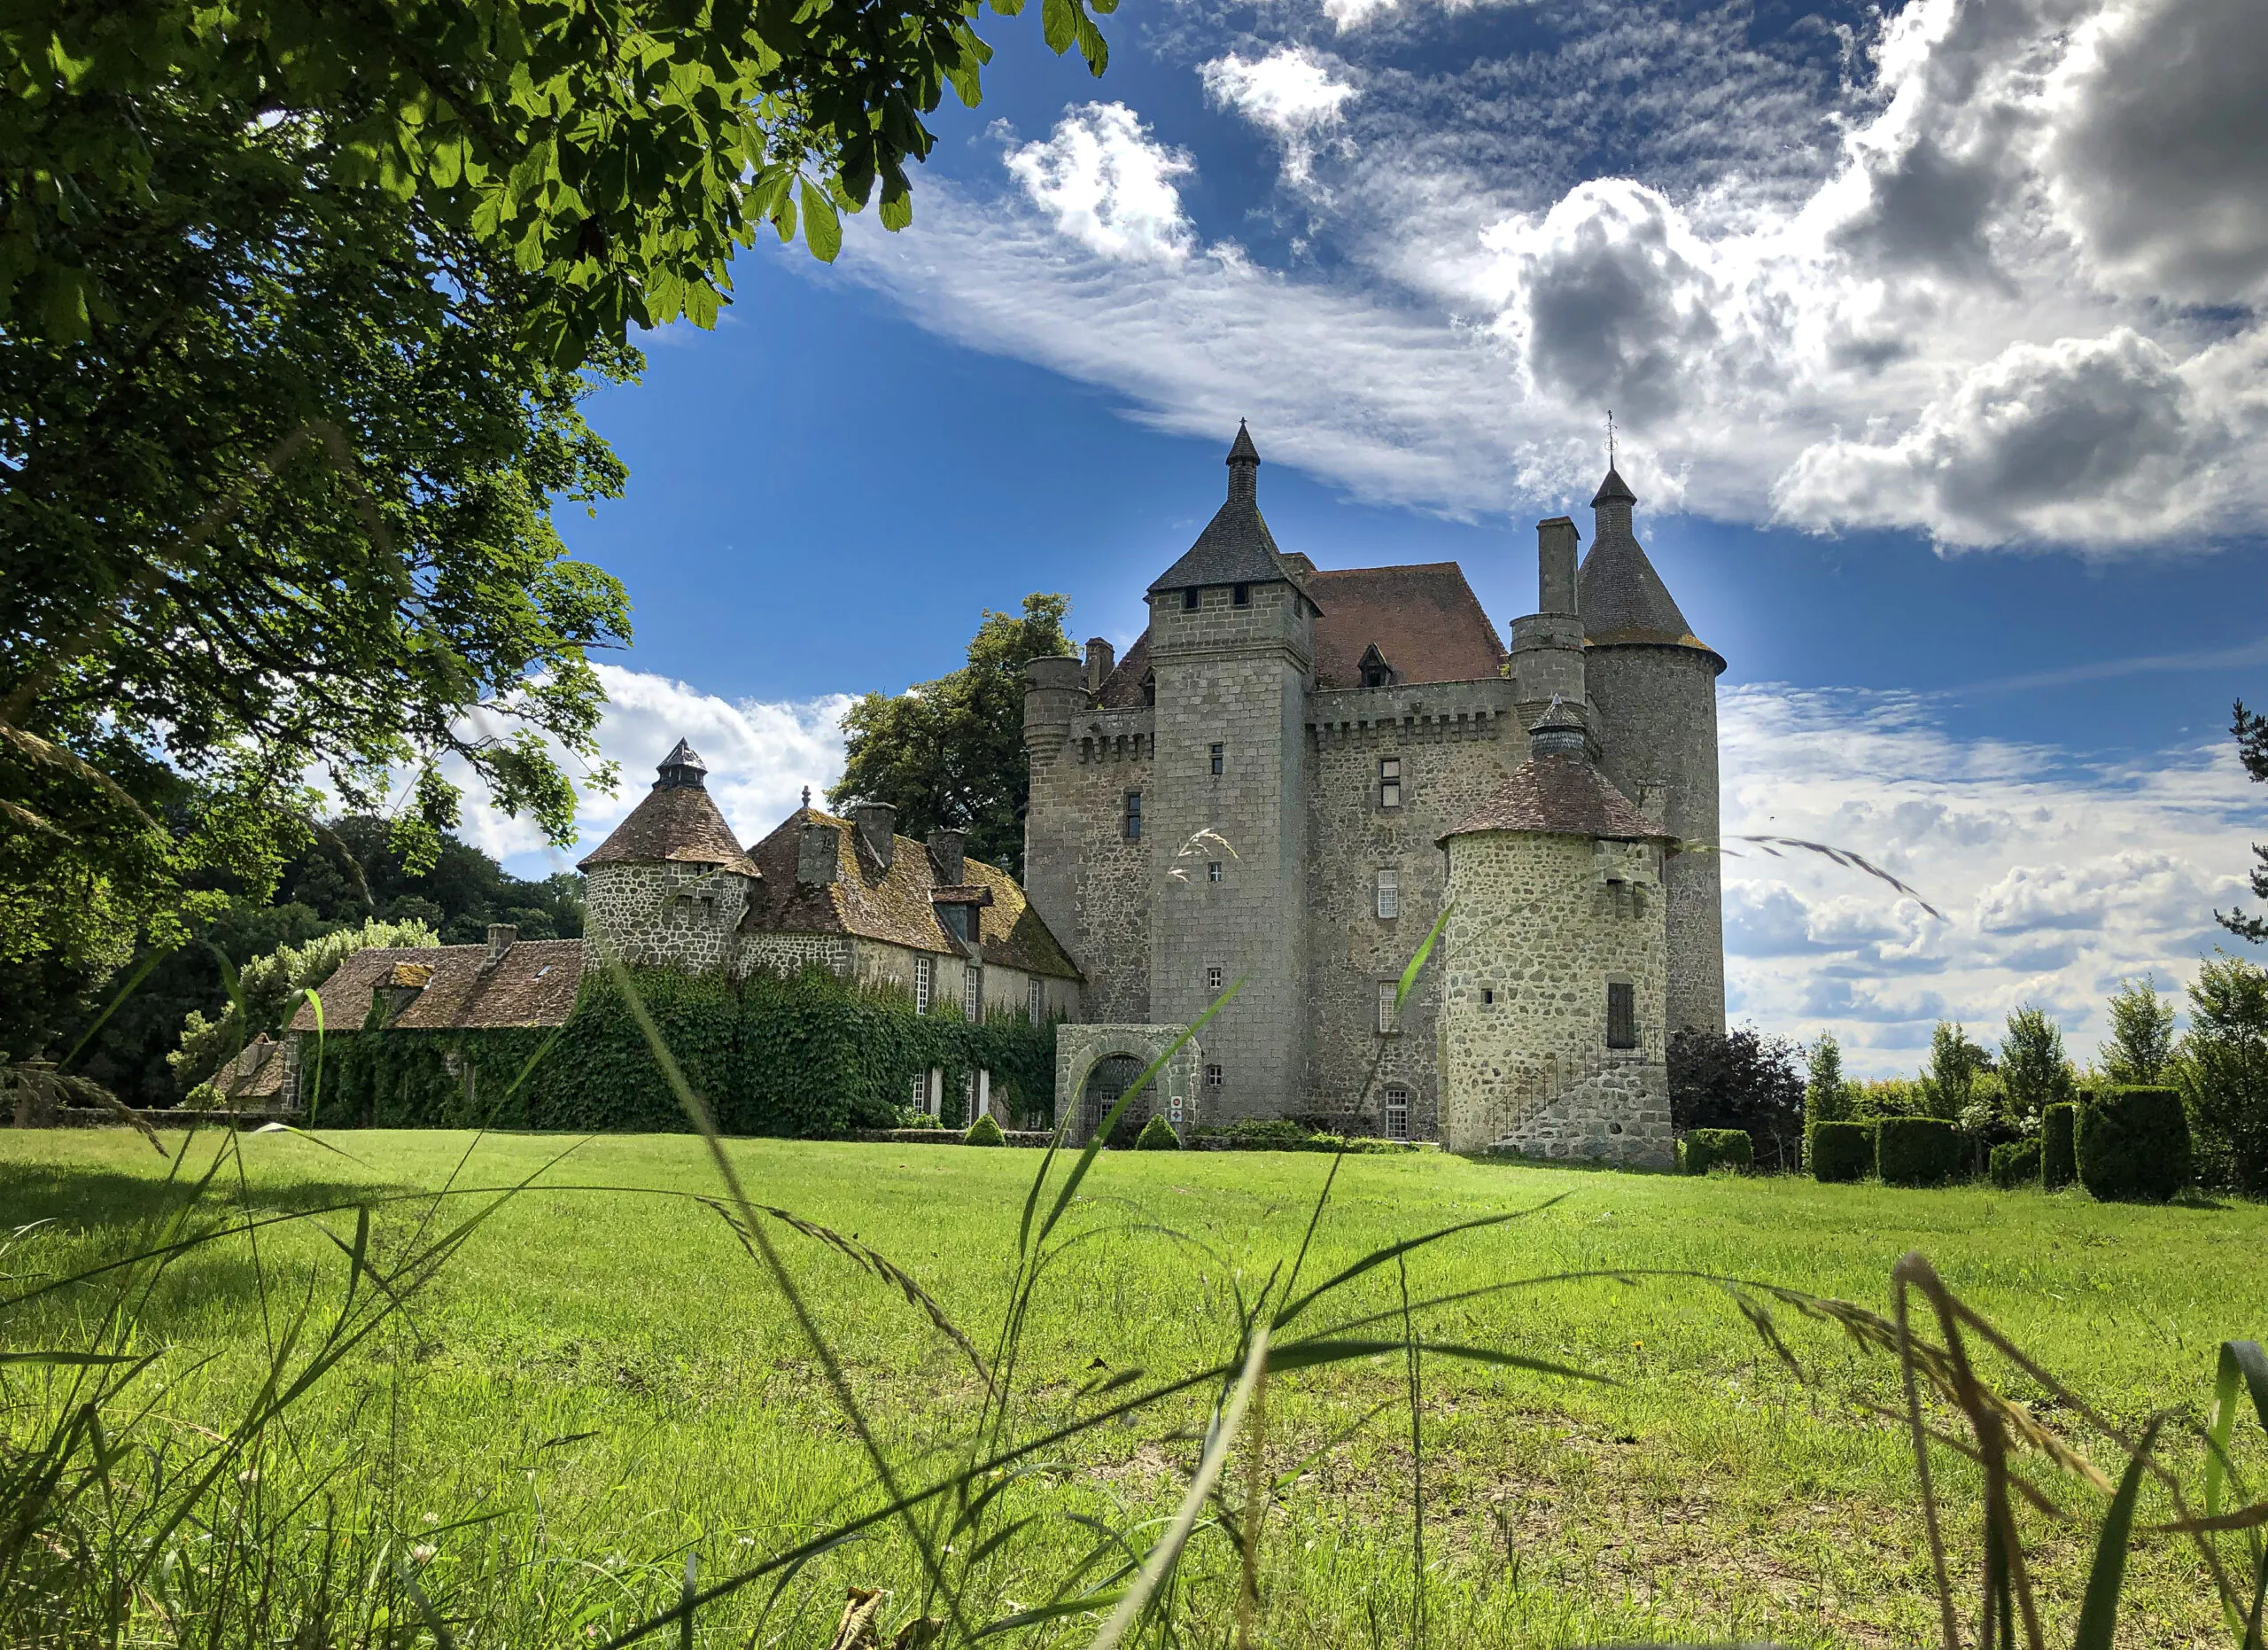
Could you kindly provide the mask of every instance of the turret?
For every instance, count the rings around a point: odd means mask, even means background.
[[[636,965],[673,966],[697,971],[736,968],[739,925],[761,873],[741,848],[705,786],[706,767],[687,742],[680,740],[658,767],[656,785],[599,847],[579,864],[586,876],[586,937],[597,956]]]
[[[1518,696],[1518,711],[1524,720],[1534,720],[1546,704],[1557,702],[1577,707],[1578,716],[1588,702],[1584,662],[1584,629],[1579,609],[1577,563],[1578,536],[1573,521],[1560,516],[1537,523],[1539,607],[1537,612],[1513,620],[1511,671]]]

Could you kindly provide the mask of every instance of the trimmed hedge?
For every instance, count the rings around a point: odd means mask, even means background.
[[[1678,1161],[1684,1173],[1704,1175],[1713,1168],[1724,1165],[1744,1172],[1752,1167],[1754,1153],[1753,1140],[1748,1132],[1736,1129],[1697,1129],[1689,1131],[1678,1143]]]
[[[2101,1200],[2165,1201],[2188,1183],[2192,1171],[2192,1147],[2186,1113],[2179,1092],[2170,1087],[2124,1086],[2098,1090],[2082,1103],[2078,1120],[2076,1151],[2078,1177],[2091,1195]]]
[[[988,1114],[979,1117],[968,1129],[963,1138],[963,1144],[979,1147],[1004,1147],[1006,1143],[1003,1132],[995,1119]]]
[[[1821,1120],[1812,1123],[1806,1130],[1806,1156],[1817,1182],[1849,1182],[1861,1180],[1873,1170],[1875,1151],[1873,1127],[1860,1122]]]
[[[2043,1112],[2041,1181],[2044,1187],[2052,1191],[2070,1184],[2078,1178],[2076,1150],[2077,1104],[2067,1102],[2047,1106]]]
[[[1969,1152],[1954,1124],[1931,1117],[1888,1117],[1876,1125],[1876,1163],[1885,1185],[1921,1186],[1938,1185],[1962,1178]]]
[[[971,1025],[957,1013],[917,1014],[905,993],[857,985],[815,967],[787,979],[762,975],[737,986],[721,977],[661,969],[633,969],[631,981],[687,1081],[726,1134],[843,1139],[855,1128],[897,1127],[916,1072],[942,1069],[949,1125],[964,1123],[963,1079],[973,1070],[990,1070],[995,1093],[1034,1119],[1052,1116],[1056,1025],[1006,1015]],[[512,1029],[470,1032],[390,1030],[333,1033],[323,1040],[319,1092],[311,1094],[311,1122],[329,1126],[482,1127],[586,1132],[689,1132],[691,1125],[611,975],[596,971],[587,977],[568,1023],[554,1031]]]
[[[1181,1143],[1177,1134],[1165,1117],[1153,1114],[1144,1126],[1135,1143],[1137,1150],[1180,1150]]]
[[[1995,1187],[2009,1190],[2041,1184],[2042,1144],[2038,1139],[2003,1142],[1992,1148],[1989,1157],[1989,1175]]]

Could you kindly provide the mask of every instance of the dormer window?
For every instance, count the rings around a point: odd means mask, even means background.
[[[1397,674],[1373,642],[1366,650],[1359,665],[1360,685],[1366,689],[1394,686]]]

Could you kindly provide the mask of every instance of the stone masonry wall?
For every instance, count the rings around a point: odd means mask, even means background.
[[[1706,653],[1687,647],[1623,644],[1592,647],[1586,658],[1588,687],[1604,747],[1602,768],[1625,795],[1645,809],[1659,808],[1665,828],[1682,839],[1716,844],[1720,830],[1719,759],[1714,659]],[[1672,1031],[1689,1025],[1722,1031],[1725,1023],[1720,857],[1713,851],[1673,855],[1666,867],[1668,967],[1667,1012]]]
[[[1151,654],[1156,685],[1156,758],[1146,808],[1153,840],[1148,1021],[1189,1024],[1213,1001],[1209,969],[1243,990],[1201,1032],[1207,1062],[1222,1068],[1223,1085],[1206,1090],[1202,1103],[1215,1121],[1296,1112],[1304,1098],[1307,1004],[1305,684],[1312,664],[1311,623],[1304,598],[1289,584],[1256,584],[1241,609],[1223,587],[1203,589],[1198,610],[1184,610],[1181,592],[1166,592],[1152,602]],[[1211,773],[1211,745],[1223,745],[1223,773]],[[1227,848],[1193,840],[1203,830],[1216,833]]]
[[[1306,883],[1310,940],[1305,1002],[1309,1039],[1303,1111],[1340,1120],[1352,1131],[1373,1134],[1382,1128],[1382,1094],[1392,1085],[1409,1090],[1410,1136],[1437,1139],[1440,1128],[1436,1023],[1444,970],[1438,954],[1422,973],[1394,1034],[1378,1031],[1378,987],[1396,981],[1440,913],[1448,868],[1437,839],[1485,801],[1506,778],[1506,762],[1526,757],[1526,735],[1509,717],[1513,684],[1498,681],[1329,691],[1311,695],[1309,710],[1311,757]],[[1392,810],[1380,806],[1379,762],[1388,757],[1401,761],[1402,804]],[[1389,868],[1398,875],[1399,916],[1377,916],[1377,873]],[[1362,1088],[1374,1057],[1380,1060],[1377,1082],[1365,1101]]]
[[[1487,831],[1451,839],[1448,894],[1456,905],[1444,935],[1445,993],[1438,1038],[1444,1096],[1442,1139],[1453,1150],[1477,1150],[1502,1142],[1536,1148],[1541,1155],[1596,1156],[1636,1163],[1668,1163],[1672,1151],[1665,1064],[1666,938],[1659,850],[1651,844],[1598,843],[1586,837]],[[1608,983],[1634,985],[1639,1047],[1628,1051],[1605,1047]]]
[[[742,978],[759,972],[782,976],[793,975],[815,963],[841,977],[850,975],[852,940],[847,936],[830,934],[795,934],[761,932],[742,936],[738,970]]]
[[[672,862],[654,864],[615,863],[594,868],[586,878],[586,933],[602,952],[636,966],[671,966],[695,972],[727,969],[736,962],[740,939],[737,929],[747,907],[748,886],[745,877],[713,867]]]
[[[1153,747],[1151,712],[1087,712],[1074,716],[1061,754],[1033,768],[1032,803],[1027,827],[1027,865],[1043,857],[1071,866],[1066,922],[1044,908],[1041,913],[1086,977],[1085,1018],[1138,1023],[1149,1017],[1149,884],[1154,836],[1148,815]],[[1145,836],[1130,843],[1123,835],[1125,798],[1129,791],[1144,793]]]

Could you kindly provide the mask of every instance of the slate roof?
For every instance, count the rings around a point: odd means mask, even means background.
[[[1628,643],[1684,646],[1712,655],[1720,671],[1725,662],[1697,637],[1647,556],[1627,527],[1604,523],[1578,575],[1578,608],[1582,619],[1587,645]],[[1635,502],[1616,471],[1611,468],[1593,503]]]
[[[1675,841],[1674,836],[1646,820],[1635,806],[1584,758],[1575,755],[1548,755],[1531,759],[1514,770],[1493,797],[1469,817],[1435,841],[1442,846],[1453,837],[1487,831],[1513,831],[1580,836],[1612,840]]]
[[[923,842],[897,836],[891,866],[884,872],[864,850],[853,822],[803,806],[748,852],[763,876],[752,890],[742,932],[843,933],[938,953],[957,954],[960,949],[938,916],[932,896],[943,891],[959,899],[990,898],[979,909],[978,940],[985,963],[1064,978],[1082,977],[1007,872],[971,858],[964,859],[960,883],[947,884],[938,876]],[[807,822],[833,827],[837,834],[836,880],[813,885],[796,881],[803,829]]]
[[[1506,652],[1495,629],[1455,562],[1402,566],[1312,572],[1303,584],[1322,611],[1314,625],[1317,680],[1323,689],[1359,688],[1361,660],[1373,644],[1404,683],[1481,680],[1500,674]],[[1100,709],[1137,709],[1143,704],[1141,683],[1151,666],[1147,630],[1127,650],[1097,696]]]
[[[1187,552],[1148,588],[1150,594],[1203,586],[1285,582],[1304,588],[1300,572],[1278,549],[1257,506],[1254,477],[1261,459],[1242,424],[1226,461],[1231,471],[1228,498]]]
[[[675,784],[658,782],[594,852],[579,862],[579,870],[618,862],[645,863],[680,862],[713,864],[751,878],[760,875],[743,852],[712,798],[700,784]]]
[[[1591,503],[1594,509],[1605,502],[1613,502],[1636,503],[1636,496],[1619,475],[1619,471],[1612,463]]]
[[[359,1031],[369,1015],[375,989],[400,968],[404,979],[415,979],[417,969],[430,969],[427,985],[388,1026],[413,1030],[466,1030],[563,1024],[574,1006],[586,960],[584,940],[517,941],[492,969],[486,944],[367,950],[349,955],[318,989],[326,1031]],[[313,1008],[303,1001],[290,1024],[291,1032],[316,1030]]]

